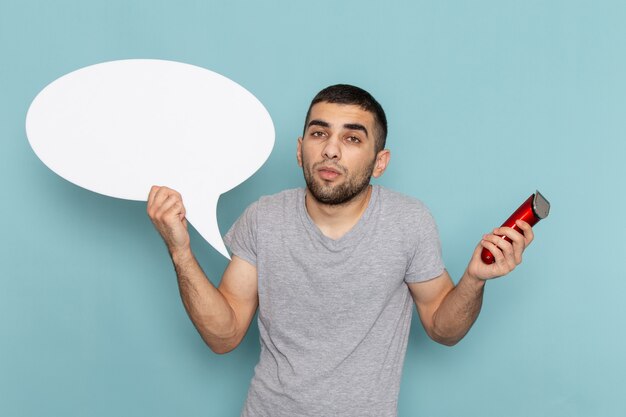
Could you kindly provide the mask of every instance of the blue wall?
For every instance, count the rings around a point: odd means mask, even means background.
[[[205,347],[184,313],[169,258],[141,203],[111,199],[81,189],[52,174],[33,154],[24,135],[24,117],[31,100],[47,83],[72,70],[103,61],[128,58],[161,58],[191,63],[219,72],[246,87],[267,106],[277,130],[275,150],[265,166],[247,182],[221,197],[217,214],[224,232],[248,204],[260,196],[303,184],[295,159],[295,147],[308,101],[317,90],[331,83],[348,82],[369,89],[386,108],[390,123],[391,166],[379,183],[424,200],[431,207],[440,227],[446,264],[452,276],[459,277],[479,236],[497,225],[537,187],[552,202],[552,216],[536,227],[536,239],[519,268],[506,278],[488,283],[482,315],[468,336],[458,346],[448,349],[428,340],[414,319],[400,399],[400,416],[551,416],[625,416],[626,406],[620,398],[626,385],[626,334],[624,330],[626,278],[623,212],[626,144],[626,3],[619,1],[405,1],[240,1],[0,0],[0,225],[0,416],[236,416],[240,411],[259,351],[256,324],[237,351],[219,357]],[[217,283],[227,262],[195,233],[193,246],[207,274]]]

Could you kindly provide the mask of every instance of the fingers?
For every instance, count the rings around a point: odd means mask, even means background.
[[[534,235],[532,228],[528,223],[517,219],[516,225],[519,231],[513,228],[505,227],[501,227],[494,230],[494,234],[500,235],[504,236],[512,242],[516,263],[517,264],[521,263],[522,259],[522,255],[527,246],[533,241]]]
[[[150,190],[148,197],[147,206],[147,211],[148,215],[152,218],[154,217],[153,215],[155,211],[155,201],[157,193],[163,189],[164,187],[153,185]]]
[[[520,254],[518,263],[518,257],[515,250],[514,245],[506,240],[501,236],[493,234],[488,234],[483,236],[483,240],[481,241],[481,245],[490,251],[494,257],[495,263],[500,269],[505,268],[501,272],[502,275],[507,273],[514,269],[521,261],[521,254]]]
[[[151,220],[160,231],[164,231],[163,226],[166,225],[170,228],[181,222],[186,228],[186,220],[185,222],[186,211],[181,195],[176,191],[166,187],[157,186],[153,186],[150,191],[147,206],[147,212]]]
[[[467,269],[468,274],[482,280],[486,280],[499,277],[506,274],[512,270],[516,265],[512,261],[505,256],[503,250],[497,245],[506,246],[512,246],[509,242],[505,241],[502,237],[491,234],[484,236],[475,249]],[[488,250],[494,255],[494,263],[490,264],[485,264],[480,256],[484,248]]]
[[[148,197],[147,212],[153,224],[165,242],[171,253],[182,250],[189,250],[189,235],[187,229],[187,223],[185,218],[186,212],[181,195],[176,191],[166,187],[158,186],[152,186]]]
[[[179,218],[179,214],[182,208],[182,202],[178,196],[170,194],[165,197],[165,199],[159,202],[156,208],[155,217],[158,219],[164,219],[170,217],[174,217]]]
[[[524,237],[521,233],[513,229],[506,227],[502,227],[494,230],[494,234],[501,239],[492,240],[504,253],[505,257],[511,256],[514,261],[514,265],[517,265],[522,262],[522,255],[526,245]]]
[[[519,231],[513,228],[507,227],[501,227],[494,229],[492,233],[484,235],[482,239],[474,251],[468,267],[468,272],[481,279],[489,279],[505,275],[509,273],[517,267],[522,261],[522,256],[525,249],[534,239],[534,235],[531,226],[526,222],[518,220],[516,224]],[[482,261],[481,256],[483,248],[489,250],[493,256],[494,260],[493,264],[486,264]]]
[[[532,227],[526,222],[521,220],[517,220],[516,225],[522,230],[525,241],[525,246],[527,247],[534,239],[534,233]]]
[[[185,209],[183,204],[181,195],[176,191],[163,186],[152,186],[148,197],[147,210],[148,214],[152,220],[163,219],[167,214],[171,214],[170,211],[178,211],[179,219],[182,220],[185,214]]]
[[[154,185],[153,185],[150,190],[147,202],[147,208],[149,209],[153,202],[154,202],[154,198],[156,193],[161,187]]]

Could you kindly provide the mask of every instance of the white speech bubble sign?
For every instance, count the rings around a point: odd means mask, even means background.
[[[26,133],[32,149],[43,163],[60,176],[79,186],[98,193],[117,198],[146,201],[151,185],[165,185],[181,192],[187,211],[187,219],[207,242],[225,256],[229,256],[218,228],[216,212],[219,196],[252,176],[268,158],[274,145],[275,132],[271,117],[259,100],[243,87],[231,80],[207,69],[188,64],[164,60],[133,59],[107,62],[86,67],[65,75],[45,87],[32,102],[26,117]]]

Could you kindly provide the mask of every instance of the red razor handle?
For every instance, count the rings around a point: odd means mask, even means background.
[[[502,227],[509,227],[521,233],[523,233],[519,227],[515,224],[516,220],[522,220],[533,226],[542,219],[548,216],[550,207],[550,203],[537,191],[533,194],[502,224]],[[495,259],[492,253],[484,247],[481,256],[482,261],[487,264],[491,264],[495,262]],[[500,236],[508,242],[512,242],[508,237]]]

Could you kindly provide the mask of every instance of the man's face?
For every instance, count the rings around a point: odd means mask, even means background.
[[[320,102],[312,107],[303,138],[299,138],[297,155],[299,164],[302,168],[307,186],[312,195],[320,202],[331,205],[336,205],[348,202],[367,188],[371,176],[379,177],[385,169],[389,152],[385,150],[375,153],[375,123],[373,114],[355,105],[348,105]]]

